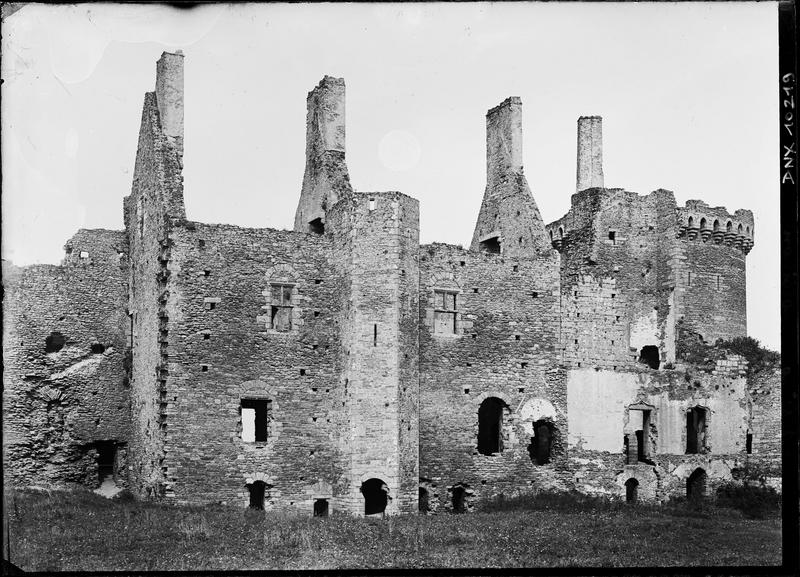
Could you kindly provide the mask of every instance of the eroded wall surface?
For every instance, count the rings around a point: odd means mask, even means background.
[[[536,487],[562,487],[566,473],[566,395],[563,372],[557,365],[559,296],[558,291],[559,258],[556,253],[540,258],[512,258],[469,251],[451,245],[433,244],[420,247],[420,314],[422,321],[420,332],[420,478],[429,495],[432,510],[451,508],[453,486],[464,486],[472,499],[504,493],[509,494]],[[503,451],[492,455],[480,454],[477,449],[478,413],[482,401],[493,396],[505,404],[502,426]],[[549,465],[534,465],[529,450],[533,434],[532,425],[537,420],[549,420],[555,427],[553,459]],[[456,332],[437,331],[435,289],[457,293]]]
[[[125,370],[126,356],[129,351],[127,314],[127,240],[124,231],[98,230],[79,230],[66,244],[67,256],[61,266],[36,265],[20,268],[4,265],[3,340],[3,424],[4,478],[9,484],[47,486],[67,482],[83,483],[91,487],[99,486],[97,441],[109,441],[115,452],[114,477],[123,487],[127,482],[127,445],[130,435],[129,385]]]

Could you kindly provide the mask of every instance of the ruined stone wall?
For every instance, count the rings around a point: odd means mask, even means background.
[[[343,79],[325,76],[314,90],[309,93],[307,99],[306,140],[306,163],[300,198],[295,217],[294,230],[300,232],[317,232],[326,224],[326,212],[334,206],[340,198],[352,191],[345,159],[345,84]],[[318,220],[315,228],[311,223]]]
[[[748,472],[752,477],[764,480],[768,484],[780,490],[781,476],[781,445],[782,441],[781,412],[781,370],[778,365],[758,372],[748,380],[748,390],[751,401],[749,431],[752,435],[752,453],[747,455]]]
[[[75,482],[95,487],[99,485],[97,441],[111,441],[116,448],[115,479],[122,487],[127,484],[126,445],[130,435],[129,389],[124,366],[128,347],[128,320],[126,314],[127,240],[123,231],[81,229],[66,243],[67,254],[62,266],[36,265],[19,268],[10,265],[3,270],[5,296],[3,306],[3,416],[4,480],[11,485],[35,485],[47,487],[64,482]],[[53,352],[47,352],[47,338],[51,340]],[[63,337],[63,344],[58,342],[57,333]]]
[[[294,507],[311,514],[314,496],[330,499],[338,492],[344,461],[337,448],[337,437],[344,424],[341,411],[343,389],[338,378],[339,328],[335,320],[339,303],[337,273],[328,261],[331,240],[325,236],[266,229],[251,229],[188,222],[171,230],[169,314],[169,377],[166,388],[167,433],[165,438],[167,495],[182,503],[223,502],[247,507],[249,500],[248,484],[258,481],[266,482],[265,508]],[[271,400],[269,431],[266,442],[246,442],[242,435],[241,399]],[[273,328],[271,313],[271,285],[291,286],[291,328],[284,332]]]
[[[743,376],[745,363],[735,359],[720,361],[713,372],[671,370],[626,372],[588,369],[572,369],[568,371],[567,383],[570,464],[577,489],[583,492],[625,497],[625,481],[633,477],[639,484],[639,498],[645,500],[664,500],[685,494],[687,478],[699,468],[706,472],[706,495],[711,496],[720,484],[732,479],[735,472],[744,465],[748,414],[747,384]],[[630,443],[637,442],[632,434],[637,426],[631,420],[636,409],[650,410],[650,419],[646,434],[649,448],[648,463],[626,460],[624,437],[628,434]],[[705,448],[696,454],[686,454],[687,440],[686,412],[697,406],[707,409]]]
[[[344,354],[345,403],[350,487],[347,508],[355,513],[364,512],[364,499],[360,493],[361,484],[370,479],[379,479],[386,484],[390,499],[386,512],[411,512],[417,510],[418,445],[417,405],[418,399],[418,252],[419,217],[417,201],[398,192],[358,193],[343,198],[328,215],[335,246],[337,266],[346,276],[347,293],[343,294],[342,343]]]
[[[434,511],[451,509],[453,487],[464,486],[469,500],[504,493],[508,495],[530,488],[563,487],[568,474],[566,466],[566,394],[563,371],[558,368],[559,258],[556,253],[540,258],[511,258],[469,251],[450,245],[434,244],[420,247],[420,443],[420,477]],[[481,403],[492,396],[504,402],[502,432],[504,451],[493,455],[480,454],[477,449],[478,413]],[[550,421],[555,427],[552,464],[534,465],[529,452],[536,420]],[[438,321],[434,302],[435,288],[457,293],[455,334],[436,330]]]
[[[170,370],[167,352],[169,333],[169,315],[165,306],[169,295],[170,259],[169,231],[175,222],[185,219],[181,171],[182,137],[162,131],[157,91],[145,95],[131,196],[125,198],[125,222],[130,246],[129,295],[128,309],[132,317],[133,337],[133,350],[130,376],[133,423],[131,442],[131,479],[136,493],[160,496],[166,492],[164,463],[164,437],[168,424],[165,417],[166,388]],[[158,71],[176,74],[182,69],[182,57],[165,53],[160,62],[169,61],[170,66],[159,65]],[[169,103],[182,106],[182,99],[163,97],[161,107]],[[176,88],[176,83],[157,80],[157,86]],[[183,125],[175,120],[179,113],[174,110],[171,114],[173,127]]]
[[[564,361],[568,366],[620,368],[637,364],[642,348],[648,345],[658,347],[659,363],[674,362],[674,314],[669,303],[674,285],[668,257],[673,251],[675,224],[673,194],[660,190],[643,197],[620,189],[595,189],[573,195],[571,213],[546,227],[554,245],[562,252],[561,282],[562,306],[562,348]]]

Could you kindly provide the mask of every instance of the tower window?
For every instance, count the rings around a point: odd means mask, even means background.
[[[315,499],[313,509],[313,517],[328,517],[329,508],[328,499]]]
[[[48,353],[58,352],[65,346],[66,340],[63,334],[59,332],[52,332],[45,340],[45,352]]]
[[[616,231],[611,230],[611,231],[608,232],[608,238],[615,246],[616,242]]]
[[[687,426],[686,431],[687,437],[686,454],[700,454],[705,453],[706,449],[705,445],[706,431],[706,409],[699,407],[692,407],[687,413]]]
[[[660,353],[658,347],[654,345],[645,345],[640,352],[639,362],[648,366],[653,369],[658,369],[660,365]]]
[[[457,334],[457,311],[458,293],[455,291],[439,290],[434,290],[434,332],[445,334]]]
[[[289,332],[292,328],[292,312],[293,308],[292,299],[292,293],[294,286],[290,284],[271,284],[271,329],[281,332]]]
[[[324,224],[321,218],[316,218],[308,223],[310,233],[319,234],[324,234],[325,230]]]
[[[501,254],[501,245],[499,237],[493,237],[479,242],[479,249],[481,252],[493,254]]]
[[[271,404],[271,400],[265,399],[241,399],[242,440],[249,443],[260,442],[267,442],[269,435],[269,425],[272,418]]]

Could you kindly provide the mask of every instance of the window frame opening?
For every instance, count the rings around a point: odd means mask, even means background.
[[[293,295],[295,284],[286,282],[272,282],[270,285],[270,328],[277,332],[291,332],[293,327],[293,307],[294,309]]]
[[[502,243],[498,235],[479,241],[479,251],[483,253],[490,254],[502,254]]]
[[[457,322],[458,318],[459,290],[451,289],[434,288],[433,293],[434,327],[434,333],[441,334],[458,334],[458,329]]]
[[[685,454],[704,454],[708,451],[706,446],[708,410],[704,407],[699,406],[689,407],[686,413],[686,449]]]
[[[260,479],[246,485],[249,495],[249,508],[262,511],[265,509],[265,505],[267,489],[267,484]]]
[[[241,440],[246,443],[251,444],[261,444],[266,443],[271,439],[272,404],[272,400],[264,397],[242,397],[240,400]],[[252,440],[249,439],[249,435],[250,425],[245,426],[245,420],[250,421],[250,417],[245,418],[245,410],[253,410],[252,423]]]
[[[49,354],[58,352],[62,350],[66,344],[66,338],[61,332],[57,331],[53,331],[45,338],[45,353]]]
[[[534,435],[531,438],[531,443],[528,448],[530,458],[535,465],[540,466],[551,464],[553,459],[553,455],[554,441],[557,429],[553,423],[548,420],[541,419],[534,422],[532,425]],[[542,431],[547,431],[547,435],[541,435]]]
[[[617,244],[616,240],[616,230],[609,230],[608,233],[608,240],[611,241],[612,246]]]
[[[503,419],[507,404],[501,399],[497,397],[488,397],[481,402],[478,411],[478,424],[477,449],[479,453],[488,456],[498,455],[503,452]]]
[[[371,478],[363,482],[359,490],[364,498],[364,516],[381,514],[385,515],[389,500],[389,492],[388,487],[384,481],[378,478]]]
[[[325,517],[329,516],[329,500],[326,498],[315,498],[313,504],[313,517]]]
[[[644,345],[640,350],[640,355],[637,363],[648,365],[651,369],[658,370],[661,363],[661,357],[659,348],[655,345]]]
[[[749,430],[746,434],[745,445],[746,454],[752,454],[752,449],[753,433]]]
[[[635,478],[632,477],[625,481],[626,499],[626,503],[630,503],[635,504],[638,500],[639,481]]]
[[[321,217],[312,220],[308,222],[308,232],[312,234],[316,234],[321,235],[325,233],[325,226],[323,222]]]

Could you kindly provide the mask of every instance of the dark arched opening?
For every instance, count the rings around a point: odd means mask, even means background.
[[[502,452],[503,448],[502,443],[502,424],[503,412],[505,404],[502,400],[495,397],[489,397],[482,402],[479,408],[478,415],[479,420],[478,443],[478,451],[482,454],[487,455]]]
[[[105,351],[105,347],[103,344],[99,343],[96,342],[91,345],[90,349],[92,354],[101,354]]]
[[[718,219],[715,219],[714,223],[713,224],[713,231],[716,232],[719,230],[720,224]]]
[[[429,494],[426,488],[420,487],[419,489],[418,508],[420,514],[426,514],[430,511]]]
[[[529,447],[529,454],[533,462],[538,465],[550,464],[551,460],[552,446],[554,429],[552,424],[546,421],[540,420],[533,423],[533,429],[534,435],[531,440],[531,444]]]
[[[327,499],[315,499],[313,509],[313,517],[328,517],[329,505]]]
[[[654,369],[658,369],[660,365],[660,353],[658,347],[654,345],[645,345],[640,352],[639,362],[645,364]]]
[[[625,482],[626,496],[626,502],[633,503],[637,502],[638,496],[638,490],[639,482],[634,478],[630,478]]]
[[[388,502],[388,488],[384,482],[380,479],[372,478],[363,483],[360,490],[364,497],[365,503],[364,514],[368,515],[384,513]]]
[[[686,454],[701,454],[705,452],[706,421],[707,415],[706,409],[702,407],[697,406],[690,408],[687,412],[687,418],[686,437],[687,441],[686,450]]]
[[[52,332],[46,339],[45,353],[52,353],[60,351],[64,346],[66,341],[64,335],[59,332]]]
[[[452,507],[453,513],[457,514],[466,512],[466,487],[462,485],[455,485],[452,489]]]
[[[698,501],[704,498],[706,490],[706,483],[707,475],[703,468],[698,468],[687,478],[686,491],[687,499],[691,501]]]
[[[321,218],[316,218],[308,223],[309,225],[309,232],[316,234],[324,234],[325,230],[324,224]]]
[[[700,225],[700,229],[702,230],[706,229],[707,223],[706,219],[705,218],[701,218]]]
[[[266,484],[262,481],[256,481],[247,485],[249,492],[250,499],[249,502],[249,507],[255,509],[260,510],[264,510],[264,505],[266,488]]]

